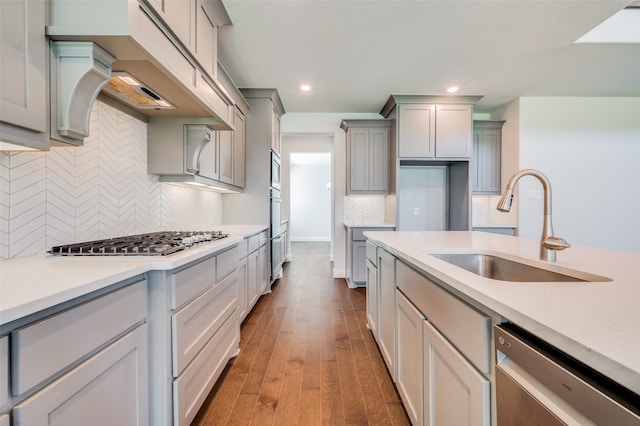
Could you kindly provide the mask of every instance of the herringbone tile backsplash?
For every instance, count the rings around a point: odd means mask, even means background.
[[[49,152],[0,153],[0,258],[5,259],[41,253],[55,245],[163,230],[209,228],[220,224],[221,195],[217,193],[175,186],[160,184],[157,176],[147,174],[147,124],[100,102],[95,102],[92,109],[89,136],[82,147],[52,147]]]

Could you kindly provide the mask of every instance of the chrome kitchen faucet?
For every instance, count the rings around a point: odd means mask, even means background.
[[[541,182],[544,192],[544,214],[540,253],[540,259],[547,261],[556,261],[556,251],[571,247],[566,240],[553,235],[551,204],[551,186],[549,181],[545,175],[539,171],[534,169],[524,169],[517,172],[509,179],[505,191],[497,205],[497,210],[504,212],[509,212],[511,207],[515,186],[518,180],[522,177],[528,175],[535,177]]]

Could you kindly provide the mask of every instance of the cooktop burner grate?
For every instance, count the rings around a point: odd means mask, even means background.
[[[204,242],[212,241],[224,238],[228,236],[220,231],[164,231],[160,232],[127,236],[51,247],[48,253],[59,256],[161,256],[174,253]]]

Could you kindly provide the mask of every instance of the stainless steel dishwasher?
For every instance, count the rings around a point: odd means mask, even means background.
[[[605,377],[564,353],[513,324],[506,323],[494,326],[494,334],[496,353],[496,390],[497,426],[516,425],[520,426],[531,425],[595,425],[636,426],[640,425],[640,396]]]

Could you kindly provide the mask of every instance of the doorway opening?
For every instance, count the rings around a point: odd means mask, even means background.
[[[291,152],[290,157],[290,165],[289,169],[290,189],[289,233],[291,242],[304,241],[330,242],[332,231],[332,207],[331,160],[331,153],[327,152],[314,153],[308,152]]]

